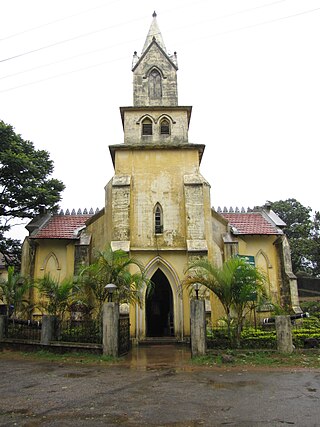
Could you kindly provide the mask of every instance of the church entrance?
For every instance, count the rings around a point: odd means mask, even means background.
[[[154,274],[151,279],[153,286],[146,298],[146,315],[147,337],[159,337],[174,336],[173,319],[173,299],[171,287],[167,278],[159,268]]]

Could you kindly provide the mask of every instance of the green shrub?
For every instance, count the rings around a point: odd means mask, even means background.
[[[276,334],[274,330],[266,330],[250,328],[247,328],[242,331],[241,338],[241,347],[246,348],[259,349],[257,348],[266,349],[271,349],[275,348],[276,344]]]
[[[242,330],[240,343],[242,348],[263,349],[271,349],[275,348],[276,344],[276,334],[274,330],[271,331],[269,330],[256,329],[251,327],[248,327]],[[232,347],[234,345],[228,339],[227,332],[225,328],[212,328],[209,332],[207,339],[207,347],[210,349],[215,348],[220,349],[224,349]]]
[[[300,306],[303,311],[304,312],[308,312],[311,316],[318,317],[316,318],[320,319],[320,301],[306,301],[300,303]]]
[[[276,340],[276,330],[255,329],[251,327],[246,327],[241,334],[241,348],[246,349],[275,349],[277,345]],[[309,317],[311,318],[304,319],[302,323],[292,328],[292,337],[295,348],[306,348],[306,340],[313,339],[317,340],[320,347],[320,320],[314,317]],[[209,333],[207,339],[207,345],[208,349],[225,349],[230,348],[234,345],[228,339],[226,330],[223,328],[212,328]]]

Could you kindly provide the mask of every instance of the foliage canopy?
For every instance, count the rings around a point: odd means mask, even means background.
[[[206,259],[200,259],[191,264],[187,271],[188,274],[184,281],[184,286],[190,289],[193,285],[198,284],[202,285],[214,293],[220,301],[226,313],[226,318],[229,338],[231,341],[231,324],[234,320],[236,324],[234,339],[238,342],[240,338],[245,310],[253,301],[257,300],[258,296],[263,294],[265,278],[264,274],[241,258],[237,257],[233,257],[224,262],[222,266],[218,267]],[[232,311],[235,315],[233,317]]]
[[[88,298],[93,297],[98,306],[99,315],[101,313],[103,304],[106,300],[108,296],[108,292],[105,286],[111,283],[117,286],[112,299],[120,303],[142,304],[142,299],[141,290],[145,285],[149,285],[149,281],[144,273],[144,269],[139,261],[131,257],[123,250],[112,250],[109,246],[106,250],[98,252],[96,259],[91,265],[84,267],[80,273],[80,281],[85,284]],[[132,272],[134,265],[136,271]]]
[[[19,274],[14,272],[14,267],[10,266],[8,269],[8,279],[0,281],[0,301],[6,305],[6,314],[9,318],[12,315],[14,318],[26,311],[29,307],[28,290],[33,286],[28,281]]]
[[[47,314],[49,315],[56,316],[62,319],[66,311],[73,302],[78,289],[73,280],[74,279],[65,279],[60,283],[56,280],[50,277],[50,275],[46,275],[38,281],[37,287],[40,293],[39,308]]]
[[[298,275],[310,275],[318,278],[320,274],[320,212],[316,212],[312,216],[312,208],[304,206],[294,198],[285,200],[281,200],[274,202],[270,202],[272,208],[287,225],[284,230],[288,238],[290,244],[292,261],[293,272]]]
[[[16,134],[13,127],[0,120],[0,238],[0,251],[10,264],[14,263],[13,256],[17,256],[17,249],[18,241],[4,237],[4,233],[9,231],[15,219],[31,218],[38,213],[40,208],[53,211],[58,208],[58,203],[61,198],[61,193],[65,187],[61,181],[50,177],[54,168],[53,163],[48,152],[44,150],[37,150],[32,142],[23,140],[21,136]]]

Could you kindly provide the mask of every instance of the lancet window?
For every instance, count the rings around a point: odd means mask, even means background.
[[[170,125],[168,120],[167,119],[163,119],[160,124],[160,134],[163,135],[169,135],[170,133]]]
[[[152,121],[148,118],[147,118],[143,120],[142,125],[142,135],[146,136],[151,135],[153,134],[152,123]]]
[[[160,73],[157,69],[154,69],[150,72],[148,81],[149,85],[149,98],[152,99],[158,99],[162,97],[162,81]]]
[[[158,203],[157,203],[154,210],[154,220],[155,230],[155,234],[159,234],[163,233],[163,212],[160,204]]]

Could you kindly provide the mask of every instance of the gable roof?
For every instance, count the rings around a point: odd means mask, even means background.
[[[55,215],[51,216],[49,220],[39,229],[32,233],[30,237],[38,239],[79,239],[78,233],[79,229],[85,226],[86,221],[94,215],[88,214],[84,215]]]
[[[178,70],[176,54],[170,55],[163,50],[163,49],[154,38],[151,43],[149,45],[143,52],[140,57],[136,56],[134,57],[135,59],[134,63],[132,67],[132,71],[136,71],[135,70],[142,61],[143,59],[151,48],[153,46],[157,46],[157,47],[172,66],[177,70]]]
[[[176,70],[178,70],[177,57],[176,52],[172,55],[173,54],[168,54],[163,40],[162,35],[157,23],[156,17],[156,13],[154,11],[153,15],[153,20],[150,27],[148,34],[143,47],[140,57],[137,54],[137,52],[134,52],[133,60],[132,65],[132,72],[136,69],[153,45],[157,46],[158,48]]]
[[[220,213],[230,224],[232,233],[236,235],[274,235],[283,234],[283,231],[275,225],[275,224],[268,216],[268,218],[261,212],[235,213],[224,213]]]

